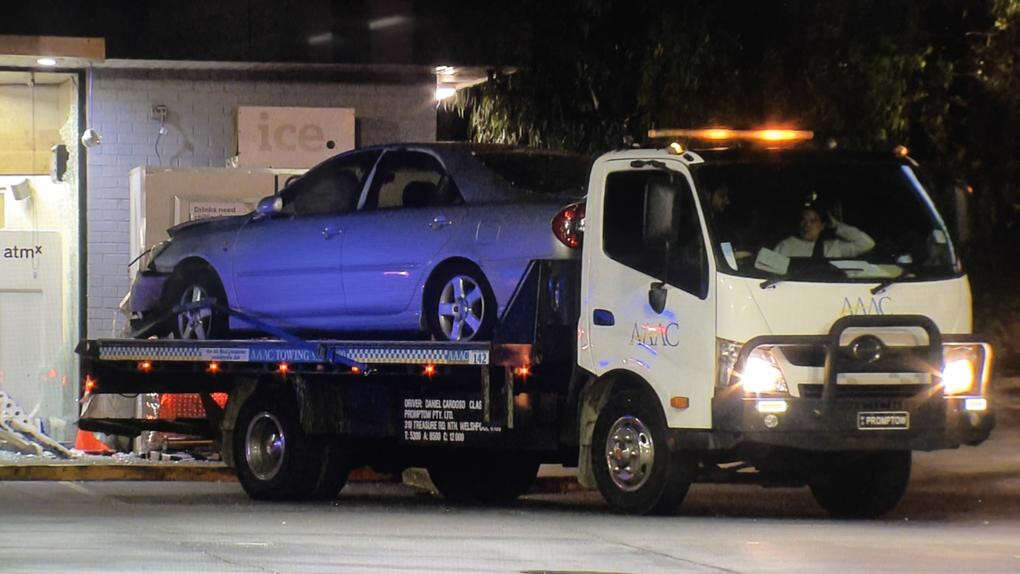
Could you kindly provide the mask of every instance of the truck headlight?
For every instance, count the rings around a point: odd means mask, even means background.
[[[768,348],[759,347],[752,351],[748,357],[741,371],[738,375],[740,383],[746,393],[757,394],[784,393],[789,391],[782,371]]]
[[[943,348],[943,368],[941,374],[944,395],[978,394],[982,392],[984,380],[987,376],[990,365],[991,355],[989,345],[980,344],[946,344]]]
[[[734,368],[736,364],[742,345],[734,341],[720,338],[717,338],[717,367],[716,388],[724,388],[730,386]]]
[[[720,338],[717,341],[717,373],[716,384],[717,388],[724,388],[733,385],[740,384],[746,393],[757,394],[782,393],[788,392],[786,381],[781,369],[772,354],[772,347],[767,346],[757,347],[751,352],[740,372],[735,372],[736,364],[743,344]]]

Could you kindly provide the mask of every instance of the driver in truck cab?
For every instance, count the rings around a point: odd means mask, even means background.
[[[801,211],[800,235],[787,237],[777,245],[775,251],[788,257],[836,258],[853,257],[870,251],[875,245],[874,240],[866,233],[857,228],[838,221],[817,204],[809,204]],[[830,238],[824,237],[824,231],[831,230],[836,237]]]

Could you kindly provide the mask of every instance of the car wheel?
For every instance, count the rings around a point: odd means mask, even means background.
[[[179,271],[172,276],[167,288],[167,302],[168,308],[215,299],[219,305],[226,306],[226,297],[220,281],[212,271],[206,269],[198,270],[193,268]],[[226,313],[216,308],[208,307],[177,312],[171,318],[170,329],[174,337],[180,339],[224,339],[228,333],[228,322]]]
[[[667,444],[664,418],[657,405],[644,394],[632,391],[614,393],[598,416],[593,432],[592,453],[593,471],[599,491],[614,510],[629,514],[670,514],[681,504],[695,476],[698,461],[680,451],[670,451]]]
[[[424,311],[430,333],[436,340],[464,341],[487,339],[491,334],[496,321],[497,306],[491,288],[479,271],[465,265],[456,265],[442,270],[429,281],[424,298]]]
[[[295,403],[285,397],[270,393],[251,396],[241,408],[235,425],[234,436],[234,462],[239,482],[251,498],[258,500],[315,500],[334,499],[346,482],[350,466],[348,451],[338,439],[309,437],[301,430]]]

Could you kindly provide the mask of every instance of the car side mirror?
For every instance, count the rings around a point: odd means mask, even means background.
[[[262,216],[271,216],[281,212],[283,207],[283,199],[278,195],[274,195],[263,198],[259,201],[256,208],[256,213]]]

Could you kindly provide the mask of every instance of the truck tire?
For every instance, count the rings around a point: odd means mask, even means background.
[[[523,455],[482,455],[462,458],[457,461],[444,460],[428,465],[428,472],[433,483],[445,499],[458,502],[476,502],[488,504],[508,504],[527,493],[536,478],[539,465],[536,459]],[[464,465],[464,460],[470,461],[471,465]]]
[[[910,477],[911,451],[887,451],[876,453],[834,453],[824,455],[809,483],[812,494],[818,503],[834,517],[847,518],[875,518],[893,510],[904,494]]]
[[[347,451],[337,439],[305,436],[298,421],[297,407],[292,401],[278,394],[256,394],[249,398],[241,408],[234,429],[234,459],[236,472],[241,485],[250,497],[257,500],[311,500],[334,499],[346,481],[349,470]]]
[[[599,491],[610,506],[618,512],[630,514],[668,514],[674,512],[683,500],[696,475],[697,461],[680,451],[672,452],[667,446],[664,417],[659,406],[644,393],[625,391],[612,395],[599,414],[593,431],[592,454],[592,468]]]
[[[227,306],[225,292],[219,279],[211,269],[191,265],[175,271],[168,280],[165,293],[166,310],[185,303],[196,303],[215,297],[218,305]],[[214,308],[208,308],[183,312],[173,315],[169,321],[170,331],[176,339],[222,339],[228,336],[228,318],[224,312]]]

